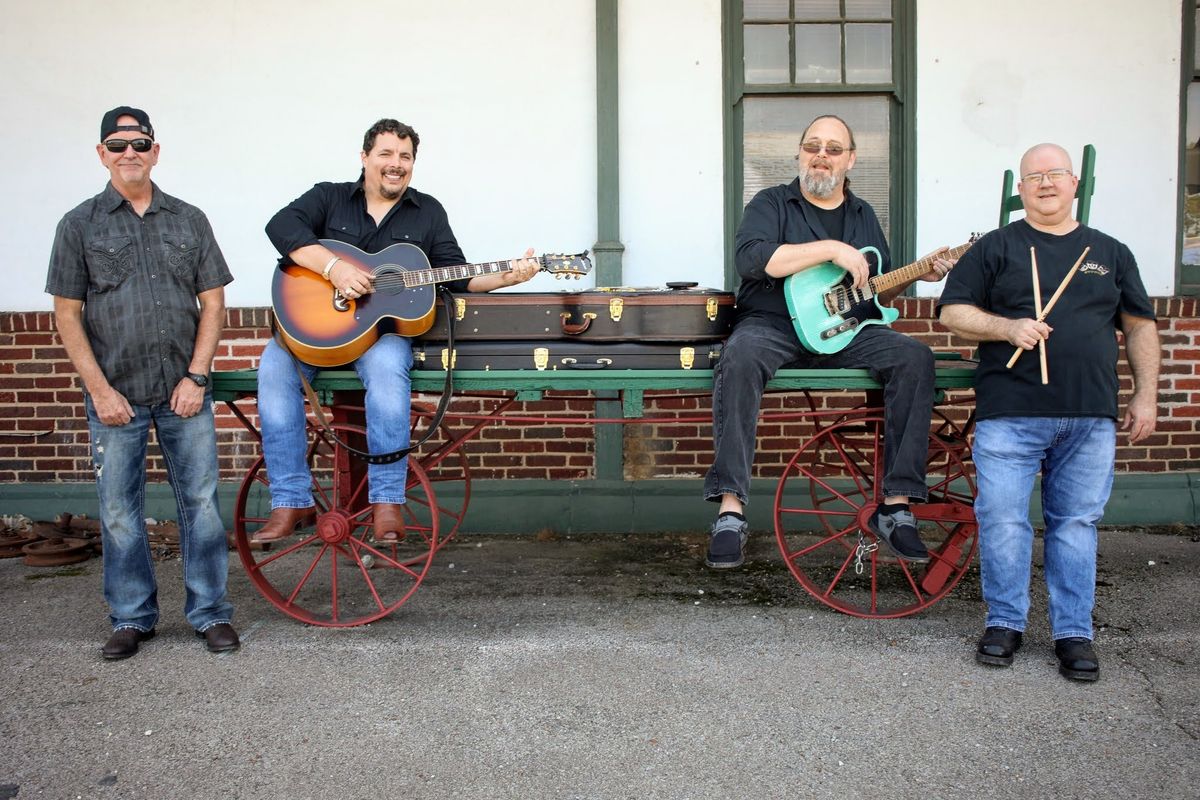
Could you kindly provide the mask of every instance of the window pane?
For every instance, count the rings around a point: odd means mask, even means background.
[[[815,116],[832,113],[842,117],[852,128],[858,150],[856,164],[849,174],[853,192],[873,206],[885,231],[889,230],[890,168],[890,95],[860,95],[851,97],[792,97],[746,96],[744,103],[744,186],[743,203],[747,203],[761,189],[793,180],[797,174],[796,156],[802,130]]]
[[[745,83],[752,84],[787,83],[789,79],[788,38],[788,25],[746,25],[744,29],[744,49]]]
[[[1200,142],[1200,82],[1193,82],[1188,86],[1187,97],[1185,139],[1184,218],[1182,263],[1186,265],[1200,264]]]
[[[1196,33],[1194,47],[1194,71],[1200,71],[1200,5],[1198,5],[1195,14],[1195,29]]]
[[[794,19],[798,20],[831,19],[841,19],[839,0],[796,0],[795,6]]]
[[[744,0],[743,7],[743,19],[787,19],[789,15],[789,5],[788,0]]]
[[[840,25],[833,25],[811,24],[812,25],[797,25],[795,31],[795,45],[796,83],[841,83],[841,56]]]
[[[845,7],[846,19],[892,19],[891,0],[846,0]]]
[[[888,83],[892,82],[891,57],[891,38],[892,28],[891,24],[846,24],[846,83]]]

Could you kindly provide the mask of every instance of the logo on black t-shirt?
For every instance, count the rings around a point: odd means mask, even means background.
[[[1109,268],[1091,261],[1089,261],[1081,266],[1079,270],[1081,273],[1088,274],[1092,274],[1100,276],[1105,276],[1111,271]]]

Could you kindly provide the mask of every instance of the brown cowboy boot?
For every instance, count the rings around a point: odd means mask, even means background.
[[[252,542],[268,542],[282,539],[290,535],[295,531],[297,524],[310,521],[315,513],[315,505],[304,508],[290,508],[282,507],[272,509],[267,522],[257,531],[250,538]]]
[[[402,505],[391,503],[372,503],[372,509],[374,538],[378,542],[394,542],[400,539],[404,531],[404,525],[402,517]]]

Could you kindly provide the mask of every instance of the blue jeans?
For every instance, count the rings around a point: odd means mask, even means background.
[[[974,510],[979,526],[979,546],[983,596],[988,608],[986,625],[1024,631],[1027,622],[1033,539],[1033,529],[1029,519],[1029,504],[1036,476],[1042,474],[1042,501],[1044,521],[1044,572],[1049,598],[1049,616],[1053,638],[1081,637],[1091,639],[1095,586],[1097,539],[1096,524],[1101,518],[1112,487],[1116,438],[1115,420],[1103,417],[1008,417],[980,421],[976,428],[973,455],[977,470],[977,497]]]
[[[926,466],[935,381],[934,357],[929,347],[902,333],[883,326],[865,327],[841,352],[827,355],[812,354],[803,348],[787,320],[778,325],[753,316],[739,321],[724,347],[714,376],[713,409],[714,461],[705,478],[704,493],[706,500],[719,501],[724,493],[734,494],[744,505],[748,500],[758,418],[765,385],[780,367],[815,368],[865,368],[884,385],[884,455],[883,496],[905,496],[917,501],[927,500]]]
[[[273,339],[268,342],[261,357],[258,374],[258,405],[263,450],[270,482],[272,508],[306,508],[313,505],[312,480],[307,458],[308,443],[304,392],[295,367],[297,362],[310,382],[319,372],[318,368],[296,360]],[[352,364],[366,389],[365,404],[368,449],[373,453],[391,452],[408,446],[410,437],[411,382],[408,374],[413,361],[410,339],[390,334],[382,337]],[[404,503],[408,464],[406,458],[390,464],[368,466],[368,501],[374,503]]]
[[[133,405],[134,419],[122,426],[109,426],[100,422],[90,398],[84,395],[99,500],[103,548],[103,587],[113,629],[133,628],[146,632],[155,626],[159,616],[155,571],[145,525],[146,458],[149,428],[153,424],[176,501],[186,593],[185,615],[192,627],[200,631],[231,619],[233,608],[227,599],[228,545],[218,503],[218,460],[211,398],[207,395],[201,411],[191,418],[181,418],[171,410],[169,402],[151,406]]]

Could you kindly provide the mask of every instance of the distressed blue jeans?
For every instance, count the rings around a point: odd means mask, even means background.
[[[813,368],[865,368],[884,385],[884,470],[882,490],[884,496],[905,496],[918,501],[927,500],[926,468],[935,379],[934,358],[929,347],[902,333],[883,326],[866,327],[840,352],[823,356],[806,351],[785,319],[781,326],[759,318],[740,319],[724,347],[714,376],[713,409],[714,461],[705,478],[704,493],[706,500],[719,502],[723,493],[732,493],[744,504],[748,499],[761,399],[766,384],[780,367]]]
[[[1041,473],[1044,532],[1044,573],[1049,599],[1049,616],[1053,638],[1093,637],[1092,618],[1095,590],[1097,539],[1096,524],[1101,518],[1112,487],[1116,437],[1115,420],[1102,417],[1006,417],[980,421],[976,428],[973,455],[977,470],[977,497],[974,511],[979,525],[979,546],[983,596],[988,608],[986,624],[1024,632],[1028,615],[1033,535],[1028,509],[1036,477]]]
[[[185,419],[172,412],[169,402],[151,406],[133,405],[134,419],[122,426],[108,426],[100,421],[89,396],[85,399],[102,526],[104,592],[114,630],[131,627],[146,633],[156,625],[159,615],[155,570],[145,524],[145,493],[147,446],[151,424],[154,428],[176,501],[186,594],[185,615],[192,627],[200,631],[231,619],[233,608],[227,599],[228,545],[218,503],[218,463],[211,397],[207,394],[200,413]]]
[[[272,508],[306,508],[313,505],[312,480],[307,458],[308,443],[304,392],[295,366],[298,362],[309,382],[320,372],[319,368],[297,361],[273,339],[266,345],[260,361],[258,375],[258,406],[263,450],[270,482]],[[409,374],[413,359],[410,339],[390,334],[383,336],[352,364],[366,390],[365,403],[368,448],[373,453],[391,452],[408,446],[410,437],[411,384]],[[407,474],[406,458],[390,464],[368,466],[368,501],[374,503],[404,503]]]

